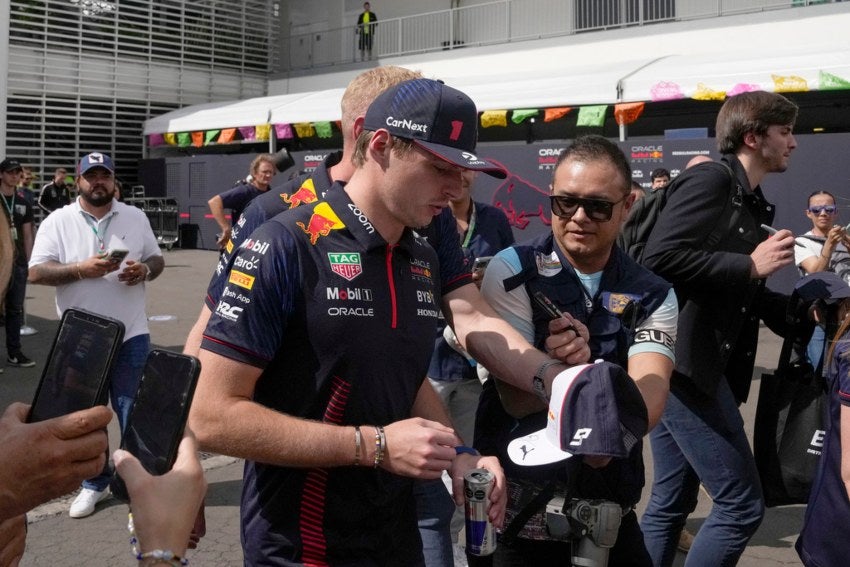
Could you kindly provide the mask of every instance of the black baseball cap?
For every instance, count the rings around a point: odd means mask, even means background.
[[[22,169],[22,164],[17,159],[11,158],[5,158],[0,164],[0,172],[5,172],[12,171],[18,169]]]
[[[394,136],[410,140],[418,146],[441,159],[465,169],[481,171],[498,178],[506,178],[506,172],[500,166],[478,157],[474,152],[476,146],[478,113],[474,102],[464,93],[435,80],[421,78],[405,81],[387,89],[372,102],[365,115],[364,129],[372,131],[384,129]]]

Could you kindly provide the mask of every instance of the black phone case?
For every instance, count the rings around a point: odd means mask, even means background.
[[[108,394],[108,379],[118,350],[123,342],[124,326],[120,321],[77,308],[69,308],[63,313],[38,385],[27,420],[29,423],[49,419],[98,405],[106,405]],[[81,369],[78,374],[86,380],[96,380],[96,383],[88,382],[95,387],[88,389],[95,395],[75,399],[68,389],[58,389],[58,372],[65,372],[66,384],[69,371],[74,368],[75,364]],[[100,373],[91,373],[90,364],[100,362]]]
[[[128,442],[128,438],[135,430],[139,416],[142,412],[141,405],[161,402],[143,394],[145,390],[155,387],[150,381],[168,379],[170,384],[174,385],[174,395],[182,397],[179,412],[171,430],[167,432],[168,440],[164,451],[160,454],[154,455],[166,465],[161,470],[151,470],[141,458],[140,460],[148,473],[155,475],[165,474],[173,466],[184,430],[200,371],[200,362],[192,356],[154,348],[149,355],[136,398],[127,420],[121,445],[122,449],[134,453]],[[115,472],[110,483],[110,490],[117,499],[127,502],[130,500],[123,480]],[[161,365],[157,372],[153,372],[153,364],[167,365],[173,361],[182,363],[164,372]],[[163,428],[163,422],[144,425]],[[189,372],[181,372],[185,368]],[[141,455],[134,454],[138,459]]]

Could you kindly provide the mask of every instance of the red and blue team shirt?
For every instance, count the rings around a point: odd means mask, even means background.
[[[263,369],[254,393],[254,401],[285,414],[342,425],[385,425],[407,418],[426,372],[439,313],[439,270],[435,251],[408,229],[396,245],[389,246],[341,188],[328,193],[325,199],[279,214],[252,233],[233,254],[220,302],[215,307],[201,347]],[[375,560],[399,565],[418,564],[421,554],[410,480],[368,466],[319,469],[288,468],[248,461],[245,466],[241,513],[243,547],[247,565],[299,565],[370,564]],[[364,427],[366,443],[372,439],[370,427]]]
[[[333,185],[328,169],[339,163],[342,152],[335,152],[327,157],[312,174],[304,174],[291,180],[280,188],[271,190],[253,199],[233,226],[230,242],[221,256],[209,283],[205,302],[210,311],[215,309],[226,281],[227,267],[234,250],[238,249],[244,239],[263,223],[281,212],[320,200],[334,187],[340,188],[340,184]],[[429,226],[416,231],[427,239],[438,255],[441,275],[440,288],[441,294],[445,295],[471,282],[471,267],[465,259],[456,227],[456,223],[450,209],[445,207],[441,213],[437,215]]]

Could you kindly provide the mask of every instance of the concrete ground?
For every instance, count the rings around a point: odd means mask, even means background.
[[[97,512],[90,517],[76,520],[68,517],[67,510],[73,495],[39,506],[29,514],[28,548],[21,565],[55,567],[82,565],[131,565],[129,538],[126,529],[127,507],[111,498],[98,505]],[[152,341],[155,346],[179,351],[200,309],[207,283],[217,257],[215,252],[177,249],[165,253],[166,269],[160,278],[148,284],[148,308]],[[210,456],[204,460],[209,486],[206,509],[207,533],[198,550],[189,552],[188,556],[194,565],[241,565],[242,559],[239,537],[239,501],[242,467],[241,461],[223,456]],[[36,367],[27,369],[7,368],[0,376],[0,409],[14,401],[31,401],[58,322],[54,304],[54,289],[42,286],[29,286],[27,296],[28,324],[38,330],[37,334],[23,338],[23,351],[37,363]],[[751,541],[739,565],[746,567],[767,567],[801,564],[793,547],[801,526],[804,512],[803,505],[769,509],[765,520]],[[761,336],[751,402],[741,407],[751,437],[760,375],[775,364],[779,351],[779,339],[764,329]],[[688,522],[692,531],[698,530],[710,508],[710,500],[703,493],[697,509]],[[110,442],[114,447],[118,443],[117,426],[110,424]],[[647,479],[652,479],[652,462],[646,448]],[[684,555],[678,554],[676,565],[684,565]]]

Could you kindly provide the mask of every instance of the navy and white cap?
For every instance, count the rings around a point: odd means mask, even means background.
[[[106,154],[98,152],[92,152],[81,159],[78,166],[78,174],[82,175],[92,168],[99,167],[106,169],[111,173],[114,173],[114,166],[110,157]]]
[[[840,276],[833,272],[824,271],[810,274],[799,279],[795,285],[795,292],[803,299],[807,301],[822,300],[828,303],[833,303],[845,299],[850,298],[850,285]]]
[[[574,366],[560,373],[553,382],[546,428],[511,441],[508,446],[508,455],[516,465],[535,466],[558,462],[574,455],[587,455],[626,458],[648,429],[647,409],[637,386],[621,366],[598,360],[596,363]]]
[[[477,141],[477,128],[478,114],[474,102],[464,93],[435,80],[421,78],[405,81],[389,88],[378,96],[369,107],[365,116],[364,129],[372,131],[384,129],[394,136],[411,140],[418,146],[438,157],[461,168],[485,172],[495,177],[506,178],[506,171],[501,167],[474,154]]]

